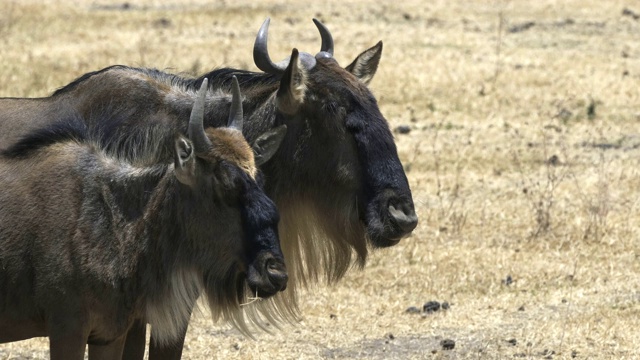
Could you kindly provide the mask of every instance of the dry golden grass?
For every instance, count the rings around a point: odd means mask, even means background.
[[[408,123],[413,131],[396,139],[411,183],[421,222],[412,236],[391,249],[376,252],[364,271],[352,271],[338,286],[319,286],[302,294],[303,322],[251,341],[201,315],[193,318],[185,351],[186,359],[300,359],[545,358],[640,359],[637,341],[640,337],[640,204],[638,199],[640,140],[640,20],[622,13],[627,8],[640,13],[640,6],[634,1],[472,1],[418,0],[387,2],[330,0],[293,2],[176,0],[167,4],[150,0],[131,1],[129,10],[110,0],[40,1],[2,1],[0,15],[0,96],[29,97],[46,95],[84,73],[117,63],[197,74],[220,66],[254,69],[250,52],[256,31],[266,16],[271,16],[270,47],[273,58],[284,58],[294,46],[309,52],[318,51],[320,40],[310,18],[319,17],[331,29],[336,41],[336,58],[345,66],[360,52],[382,39],[385,45],[381,65],[371,87],[392,127]],[[46,339],[0,345],[0,359],[27,359],[47,357]],[[426,316],[405,314],[407,306],[420,306],[428,300],[449,301],[451,309]],[[442,350],[440,339],[455,339],[455,350]],[[509,285],[502,283],[509,275],[514,281]]]

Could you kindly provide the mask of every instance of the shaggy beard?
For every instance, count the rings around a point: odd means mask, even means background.
[[[201,276],[198,283],[191,275],[179,277],[180,281],[174,283],[170,289],[181,295],[172,297],[179,300],[176,307],[161,317],[155,315],[155,323],[151,321],[153,338],[160,343],[170,343],[178,332],[169,329],[184,329],[187,325],[192,309],[197,306],[197,298],[203,288],[205,292],[206,300],[214,322],[222,321],[231,325],[248,337],[253,338],[256,331],[269,332],[271,327],[280,328],[283,323],[293,324],[300,320],[300,315],[297,297],[300,288],[307,288],[318,282],[334,283],[341,279],[354,264],[359,267],[364,266],[368,252],[366,229],[359,219],[357,203],[351,199],[334,199],[320,201],[304,201],[297,199],[278,203],[281,217],[279,228],[280,240],[288,270],[289,280],[286,290],[266,299],[257,299],[246,283],[246,275],[237,270],[236,266],[229,268],[224,276],[212,274]],[[323,203],[327,206],[312,206]],[[148,316],[154,314],[147,311]]]
[[[368,252],[366,229],[359,219],[357,203],[352,198],[308,201],[298,199],[277,202],[280,212],[281,219],[279,227],[280,241],[288,271],[289,281],[286,290],[267,299],[243,298],[242,306],[237,311],[224,311],[222,317],[251,338],[253,330],[257,329],[269,332],[269,324],[279,328],[281,324],[298,322],[300,318],[297,296],[300,288],[307,288],[318,282],[334,283],[341,279],[354,263],[358,267],[364,266]],[[244,294],[251,295],[246,288]],[[312,206],[325,203],[325,206]]]

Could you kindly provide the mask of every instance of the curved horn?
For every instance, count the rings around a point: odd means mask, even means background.
[[[254,45],[253,55],[255,64],[258,68],[266,73],[273,74],[280,74],[284,72],[285,68],[282,68],[272,62],[268,53],[267,45],[268,35],[268,29],[270,21],[270,18],[267,18],[262,25],[257,35]]]
[[[334,49],[334,44],[332,36],[330,32],[327,27],[318,20],[314,18],[313,21],[318,29],[320,33],[322,41],[321,47],[320,51],[328,53],[333,57]]]
[[[232,76],[232,101],[229,116],[228,123],[228,127],[234,128],[242,132],[243,126],[243,111],[241,95],[238,81],[236,76]]]
[[[205,133],[203,124],[204,114],[205,98],[208,86],[208,79],[204,78],[200,88],[197,93],[196,98],[191,113],[188,129],[188,137],[194,145],[195,152],[204,152],[209,150],[212,145]]]

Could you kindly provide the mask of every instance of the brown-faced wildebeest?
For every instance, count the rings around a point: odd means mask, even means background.
[[[184,334],[195,300],[204,291],[214,317],[221,317],[241,328],[247,328],[240,306],[253,292],[266,298],[286,287],[287,275],[278,238],[278,215],[275,205],[262,190],[253,152],[241,133],[242,111],[233,111],[229,127],[203,129],[205,80],[188,122],[188,137],[174,134],[174,160],[141,167],[107,154],[93,143],[84,120],[72,116],[30,133],[4,151],[0,158],[0,334],[0,342],[16,341],[36,336],[49,336],[51,359],[83,359],[86,344],[109,344],[95,348],[98,353],[93,357],[120,359],[128,329],[137,318],[151,323],[153,336],[160,342],[170,342]],[[272,153],[279,144],[279,139],[263,143],[266,153]],[[233,108],[242,109],[237,97]]]
[[[199,87],[205,77],[210,79],[204,126],[220,126],[226,120],[231,79],[235,75],[240,80],[246,117],[243,132],[248,141],[259,149],[263,140],[260,135],[268,131],[277,133],[283,124],[288,128],[283,143],[272,159],[260,166],[265,176],[265,190],[277,205],[281,216],[279,226],[281,243],[290,277],[288,290],[266,301],[258,302],[255,308],[272,322],[281,318],[290,319],[296,316],[295,285],[308,285],[322,277],[331,282],[340,280],[355,258],[357,265],[364,266],[370,244],[373,248],[391,246],[412,232],[417,223],[411,192],[386,120],[379,110],[376,99],[367,87],[377,70],[382,50],[381,42],[363,52],[344,69],[333,57],[333,39],[326,27],[314,19],[322,38],[321,51],[315,55],[293,50],[290,58],[278,63],[272,62],[267,51],[268,18],[260,29],[254,45],[254,61],[263,73],[232,69],[217,69],[196,79],[185,78],[156,70],[116,66],[83,75],[49,97],[38,99],[0,99],[0,148],[35,124],[19,120],[21,113],[42,114],[42,122],[52,113],[64,113],[71,109],[85,115],[117,104],[118,110],[108,123],[89,123],[89,128],[100,134],[100,140],[108,151],[139,159],[146,156],[137,148],[146,146],[145,136],[150,133],[172,133],[186,128],[188,111],[194,100],[190,90]],[[138,324],[138,331],[131,331],[127,346],[130,359],[142,359],[145,324]],[[183,343],[179,340],[175,346],[159,348],[152,343],[150,353],[151,360],[180,358]],[[170,157],[172,148],[170,135],[158,151]],[[186,119],[176,123],[166,119]]]

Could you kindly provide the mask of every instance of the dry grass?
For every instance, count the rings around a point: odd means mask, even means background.
[[[185,359],[307,359],[536,358],[639,359],[640,317],[640,204],[638,199],[640,140],[640,61],[640,21],[622,10],[640,11],[636,1],[413,1],[381,3],[337,0],[296,2],[176,0],[168,4],[150,0],[131,2],[127,11],[118,2],[79,0],[65,2],[4,0],[0,14],[0,96],[44,96],[85,72],[117,63],[199,73],[222,65],[254,69],[250,54],[256,31],[266,16],[272,16],[270,49],[274,58],[285,57],[293,46],[311,52],[319,49],[319,37],[310,19],[319,16],[335,35],[337,59],[346,66],[358,53],[382,39],[385,43],[382,65],[371,86],[392,127],[406,123],[413,129],[408,135],[396,135],[401,157],[407,168],[421,222],[414,235],[393,248],[376,253],[364,271],[353,271],[338,286],[312,288],[302,296],[303,323],[250,341],[224,326],[213,326],[205,316],[194,317],[185,352]],[[40,339],[0,346],[0,359],[46,358],[47,341]],[[449,301],[451,309],[426,316],[405,314],[405,308],[430,300]],[[441,350],[440,339],[455,339],[455,350]],[[513,281],[509,286],[503,282],[509,275]]]

